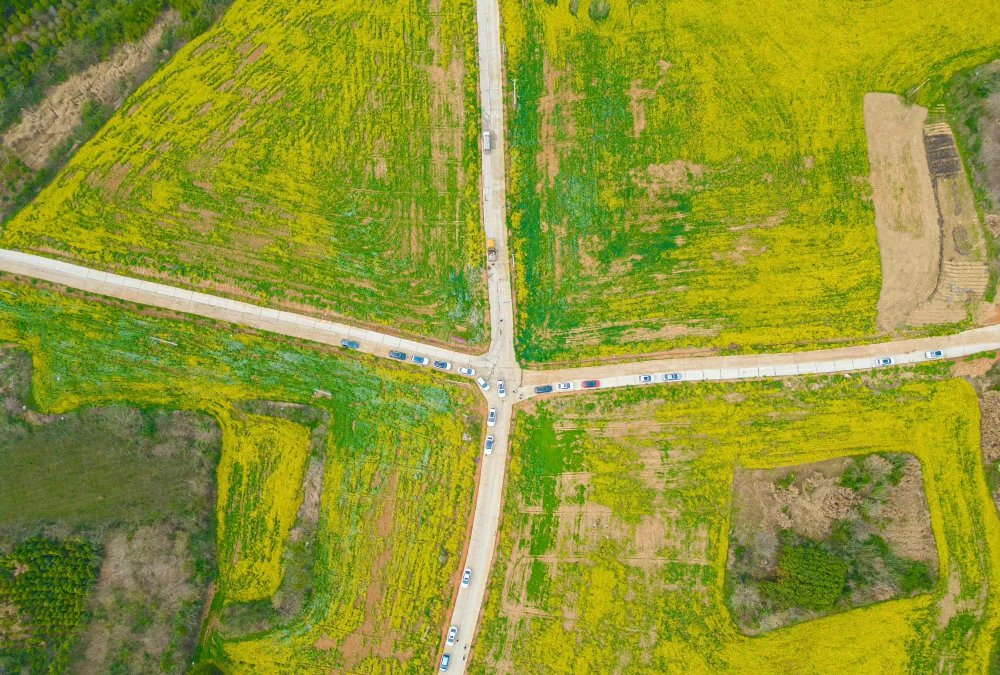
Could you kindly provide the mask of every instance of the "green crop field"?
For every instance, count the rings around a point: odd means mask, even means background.
[[[83,405],[122,402],[211,412],[225,429],[234,430],[234,403],[261,399],[306,404],[330,415],[319,522],[311,546],[313,591],[301,614],[287,625],[240,639],[212,633],[210,614],[203,656],[232,672],[260,672],[268,666],[278,670],[430,668],[437,650],[471,508],[480,426],[471,387],[365,356],[345,356],[269,335],[230,332],[203,321],[180,321],[157,312],[115,307],[0,279],[0,339],[22,345],[32,353],[35,368],[33,397],[42,412],[59,412]],[[299,444],[306,428],[281,421],[279,437]],[[244,542],[269,549],[252,557],[270,561],[272,537],[244,538]],[[223,436],[222,465],[228,463],[227,453],[244,452]],[[284,486],[273,498],[283,500]]]
[[[435,3],[346,1],[337,3],[239,0],[213,28],[188,45],[134,94],[98,135],[80,151],[42,194],[4,227],[2,245],[267,304],[384,326],[446,342],[482,344],[485,338],[483,243],[479,214],[478,109],[474,9],[472,0],[441,0]]]
[[[509,85],[517,94],[509,109],[510,222],[516,255],[520,355],[529,362],[582,360],[602,355],[682,349],[738,351],[782,350],[875,338],[880,272],[861,99],[869,91],[915,92],[916,100],[929,105],[941,100],[942,84],[954,71],[1000,56],[1000,5],[990,0],[962,2],[899,0],[876,2],[703,2],[696,0],[665,2],[502,0]],[[601,21],[589,17],[608,3],[611,13]]]
[[[1000,626],[1000,605],[992,591],[1000,579],[1000,525],[984,479],[979,447],[979,411],[975,392],[964,380],[933,381],[941,371],[919,371],[868,378],[824,378],[733,384],[696,384],[625,390],[551,400],[517,418],[498,554],[473,665],[476,672],[693,672],[762,673],[985,672]],[[792,465],[872,452],[911,452],[921,464],[941,575],[930,593],[855,609],[749,638],[740,633],[730,616],[724,598],[732,480],[736,463],[754,469]]]

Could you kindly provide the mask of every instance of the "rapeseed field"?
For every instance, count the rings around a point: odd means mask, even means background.
[[[284,419],[244,414],[235,414],[221,419],[225,451],[218,469],[218,527],[220,584],[226,600],[236,602],[269,598],[277,591],[282,576],[281,561],[285,543],[303,498],[302,484],[309,452],[309,431],[304,427]]]
[[[756,673],[986,672],[1000,625],[1000,605],[991,591],[1000,580],[1000,522],[985,484],[979,447],[979,410],[974,389],[962,379],[938,381],[929,373],[886,374],[879,379],[837,377],[731,384],[696,384],[616,391],[549,401],[517,418],[499,549],[473,669],[478,672],[721,672]],[[932,593],[855,609],[750,638],[740,633],[729,614],[724,596],[733,466],[760,468],[793,465],[873,452],[906,452],[919,458],[941,573]]]
[[[344,1],[238,0],[213,28],[192,42],[139,89],[93,140],[84,146],[44,192],[3,228],[2,245],[271,305],[382,326],[444,342],[482,344],[485,339],[485,295],[479,201],[478,108],[473,0],[441,0],[432,3]]]
[[[587,360],[603,355],[683,349],[732,352],[777,351],[877,339],[876,311],[881,279],[861,100],[867,91],[892,91],[931,107],[942,101],[942,85],[953,72],[1000,57],[1000,4],[990,0],[961,2],[900,0],[878,2],[700,1],[603,2],[502,0],[509,85],[509,221],[515,246],[520,356],[528,362]]]
[[[428,670],[434,662],[460,562],[461,547],[471,509],[481,424],[472,389],[447,378],[357,354],[341,355],[332,349],[312,348],[270,334],[236,333],[205,320],[178,321],[173,315],[119,303],[107,304],[5,279],[0,280],[0,339],[28,349],[34,362],[33,395],[38,410],[52,413],[114,402],[211,412],[224,429],[219,488],[221,586],[211,613],[232,586],[236,601],[272,591],[286,529],[301,500],[301,467],[308,452],[308,428],[296,422],[241,412],[247,402],[266,400],[308,405],[329,415],[319,522],[312,543],[312,596],[293,623],[246,638],[226,637],[211,631],[213,614],[205,621],[210,630],[200,654],[231,672],[301,672],[313,669]],[[248,511],[231,512],[231,500],[260,495]],[[246,490],[253,482],[262,479],[264,490]],[[239,561],[254,560],[253,576]],[[264,569],[267,581],[248,581]],[[278,470],[264,479],[267,467]]]

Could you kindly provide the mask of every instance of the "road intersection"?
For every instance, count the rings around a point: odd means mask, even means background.
[[[598,380],[600,389],[627,386],[646,386],[639,376],[652,375],[651,382],[754,379],[869,370],[882,367],[886,357],[899,366],[927,361],[929,352],[939,349],[946,360],[1000,349],[1000,326],[988,326],[951,335],[803,352],[659,359],[651,359],[554,370],[521,370],[514,349],[513,288],[506,227],[503,71],[498,0],[477,0],[480,88],[483,128],[493,134],[493,150],[482,152],[482,206],[485,237],[497,241],[498,259],[487,266],[491,335],[489,351],[477,355],[396,336],[376,330],[270,308],[159,283],[124,276],[17,251],[0,249],[0,271],[45,281],[104,296],[223,321],[318,343],[340,346],[344,340],[358,343],[358,350],[387,359],[390,349],[451,363],[453,368],[468,366],[495,385],[482,393],[497,415],[496,425],[487,430],[496,438],[493,453],[482,458],[470,538],[464,567],[472,569],[470,586],[459,589],[449,624],[459,627],[456,644],[444,650],[452,655],[450,672],[463,673],[470,657],[487,588],[498,532],[508,448],[514,404],[537,395],[536,387],[554,387],[561,382],[572,382],[572,391],[541,394],[546,396],[583,392],[582,381]],[[500,378],[506,381],[508,396],[500,399],[495,382]]]

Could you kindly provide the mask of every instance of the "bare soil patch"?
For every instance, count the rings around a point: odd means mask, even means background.
[[[901,327],[910,313],[931,296],[937,284],[940,250],[940,233],[937,209],[923,142],[923,128],[928,110],[918,106],[907,106],[900,96],[870,92],[864,98],[864,110],[877,233],[882,265],[882,287],[878,307],[878,324],[882,329],[891,331]]]
[[[939,564],[918,460],[907,454],[873,454],[768,470],[739,469],[735,472],[726,589],[732,616],[744,632],[753,634],[866,604],[930,591]]]

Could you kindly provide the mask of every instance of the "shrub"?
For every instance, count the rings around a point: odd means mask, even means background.
[[[828,552],[814,542],[806,542],[801,544],[791,544],[783,543],[779,552],[777,581],[765,583],[761,585],[766,595],[773,601],[787,607],[796,607],[817,611],[831,608],[841,595],[846,581],[848,566],[844,561]]]
[[[607,19],[610,12],[610,7],[609,0],[591,0],[589,8],[589,15],[592,20],[599,21]]]

